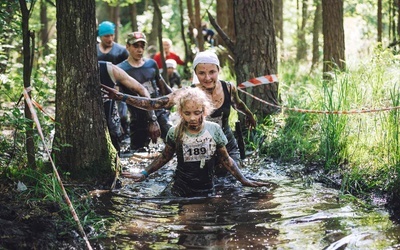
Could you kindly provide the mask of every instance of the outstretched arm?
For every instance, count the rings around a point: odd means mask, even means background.
[[[119,82],[129,89],[133,92],[138,93],[140,96],[150,98],[150,95],[147,89],[140,83],[135,79],[127,74],[124,70],[115,65],[112,65],[112,70],[115,80]]]
[[[234,103],[235,109],[242,113],[246,116],[247,120],[246,118],[248,124],[245,124],[251,129],[256,127],[256,121],[253,114],[243,101],[240,98],[238,94],[237,88],[232,83],[231,85],[231,94],[232,102]]]
[[[115,89],[102,84],[101,87],[106,90],[109,97],[115,100],[119,100],[126,101],[126,103],[135,107],[146,110],[153,110],[165,108],[171,108],[175,103],[175,99],[181,89],[175,91],[168,95],[156,98],[152,98],[133,96],[126,94],[122,93]]]
[[[148,98],[150,98],[150,95],[147,89],[135,79],[130,76],[123,70],[117,66],[116,66],[112,64],[108,64],[112,66],[112,73],[116,81],[117,81],[122,84],[126,87],[130,89],[132,92],[137,93],[141,96]],[[157,121],[153,121],[151,118],[155,116],[155,114],[153,110],[148,110],[148,120],[152,122],[149,123],[148,131],[152,142],[155,143],[157,142],[157,138],[160,137],[161,133],[160,127]]]
[[[140,182],[145,180],[150,174],[155,172],[157,171],[163,166],[167,163],[173,158],[175,151],[171,146],[167,145],[166,144],[165,148],[161,154],[153,160],[153,161],[145,170],[140,173],[138,173],[122,172],[121,175],[127,178],[131,178],[136,182]]]
[[[218,153],[219,158],[220,156],[220,161],[225,168],[238,180],[245,186],[256,187],[264,186],[268,186],[272,184],[268,183],[262,182],[248,180],[241,172],[236,163],[229,155],[226,149],[226,147],[222,147],[222,148],[217,149]]]

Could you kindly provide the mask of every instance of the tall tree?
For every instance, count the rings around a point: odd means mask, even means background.
[[[345,41],[344,37],[343,14],[343,0],[322,0],[323,24],[324,46],[323,52],[324,56],[323,72],[328,72],[334,69],[344,70],[345,66]]]
[[[153,18],[151,27],[151,31],[148,36],[147,38],[148,44],[148,46],[153,45],[157,47],[159,52],[161,49],[162,51],[162,45],[160,48],[159,44],[158,39],[160,31],[162,32],[163,31],[159,29],[162,28],[162,19],[162,15],[157,11],[155,6],[154,5],[154,0],[152,2],[152,4],[154,9],[153,14]]]
[[[23,49],[23,78],[24,88],[29,89],[31,85],[31,77],[33,64],[34,48],[34,35],[29,29],[29,19],[36,1],[33,1],[28,5],[26,1],[22,0],[19,0],[21,9],[22,17],[22,21],[21,23],[22,27]],[[24,109],[25,116],[28,120],[28,128],[26,132],[26,147],[28,163],[28,167],[34,168],[36,167],[35,154],[36,151],[35,148],[33,129],[33,119],[32,114],[26,101]],[[29,97],[31,93],[28,91]]]
[[[183,0],[179,0],[179,4],[180,22],[180,29],[182,41],[184,42],[185,54],[185,62],[193,61],[194,57],[194,54],[190,47],[188,43],[188,39],[186,39],[187,35],[189,33],[189,39],[193,39],[193,30],[191,29],[191,25],[189,21],[189,32],[187,33],[187,31],[185,28],[184,23],[184,15]],[[184,73],[183,78],[189,79],[191,75],[191,72],[190,72],[188,67],[186,65],[184,68]]]
[[[41,54],[44,56],[48,55],[49,51],[48,42],[49,38],[48,33],[49,35],[48,29],[48,25],[47,8],[47,4],[45,0],[41,0],[40,3],[40,24],[41,22],[40,32],[41,44],[43,53]]]
[[[320,52],[319,48],[320,46],[319,42],[319,38],[322,28],[322,9],[321,4],[319,0],[314,0],[315,10],[313,29],[312,55],[312,63],[311,70],[313,70],[315,66],[316,65],[317,65],[320,59]]]
[[[400,0],[397,0],[397,9],[396,7],[397,11],[397,31],[396,38],[397,36],[397,40],[400,44]]]
[[[235,41],[236,37],[234,20],[233,11],[233,1],[217,0],[217,7],[216,9],[217,13],[216,17],[217,17],[216,23],[217,22],[220,29],[229,37],[231,41]],[[221,65],[229,67],[229,70],[233,72],[234,70],[234,63],[232,59],[234,56],[233,52],[229,49],[225,50],[219,50],[219,58]],[[217,31],[215,37],[216,42],[217,40],[216,45],[221,46],[228,49],[228,46],[220,36],[218,32],[218,28],[214,27],[215,30]],[[210,23],[213,24],[213,22]]]
[[[298,61],[306,59],[307,53],[307,44],[305,36],[306,32],[306,25],[308,17],[308,14],[307,7],[308,9],[307,0],[301,0],[303,1],[297,0],[298,6],[298,12],[301,9],[301,15],[298,15],[297,34],[297,49],[296,58]],[[301,3],[301,8],[300,6],[300,1]]]
[[[195,28],[196,28],[198,33],[197,36],[197,45],[199,49],[199,51],[203,51],[204,49],[204,39],[202,34],[201,15],[200,10],[201,12],[200,4],[200,0],[194,0],[194,12]]]
[[[378,42],[382,42],[382,10],[382,0],[378,0],[377,5],[378,6],[377,9],[377,40]]]
[[[12,50],[12,46],[1,46],[4,45],[13,44],[13,41],[17,41],[20,40],[19,36],[19,32],[21,28],[19,25],[21,13],[21,7],[18,1],[11,1],[1,0],[0,3],[0,49],[1,53],[0,56],[1,60],[0,61],[0,74],[4,74],[6,71],[8,65],[9,67],[8,61],[10,54]]]
[[[56,74],[57,78],[56,97],[56,124],[53,148],[56,164],[64,170],[69,172],[73,178],[94,178],[111,180],[113,174],[112,167],[117,154],[111,144],[107,129],[100,91],[98,67],[95,47],[96,41],[95,0],[82,1],[78,0],[71,0],[67,1],[57,0],[57,53]]]
[[[283,18],[283,0],[274,0],[274,5],[273,3],[274,9],[274,24],[276,37],[279,38],[279,42],[280,53],[283,54],[284,52],[284,34],[283,23],[284,25]]]
[[[159,1],[157,0],[153,0],[154,10],[154,16],[153,20],[157,20],[157,24],[156,22],[153,26],[153,30],[154,29],[156,28],[157,34],[155,41],[158,41],[159,50],[160,52],[161,60],[163,67],[163,74],[162,72],[163,78],[168,80],[167,70],[165,62],[164,52],[162,38],[162,14],[159,5]]]
[[[235,59],[236,78],[238,83],[244,82],[252,78],[273,74],[277,74],[277,51],[274,27],[273,8],[272,1],[256,0],[234,0],[234,11],[236,32]],[[247,88],[246,91],[251,93],[257,97],[272,103],[277,103],[278,99],[278,81],[271,84],[265,84]],[[267,105],[255,99],[241,93],[241,98],[245,101],[246,105],[254,112],[261,122],[266,115],[270,114],[277,109]]]
[[[131,24],[131,27],[132,31],[138,31],[137,18],[137,7],[136,2],[132,2],[134,3],[129,4],[129,12]]]
[[[233,1],[219,0],[217,0],[217,20],[218,24],[221,28],[229,37],[232,41],[236,41],[235,32],[234,20],[233,11]]]
[[[115,30],[114,39],[117,43],[119,40],[119,35],[120,17],[120,9],[118,1],[116,1],[116,2],[109,5],[109,9],[110,21],[114,23],[115,25]]]
[[[193,11],[193,1],[191,0],[186,0],[187,11],[188,15],[189,23],[188,27],[189,31],[189,38],[191,43],[196,45],[197,47],[197,40],[195,32],[196,29],[195,18]],[[186,56],[185,61],[190,62],[188,61],[193,61],[194,57],[192,54],[187,53]]]

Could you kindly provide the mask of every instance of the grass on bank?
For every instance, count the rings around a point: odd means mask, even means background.
[[[284,108],[282,113],[270,116],[258,129],[259,133],[263,133],[266,138],[260,150],[261,153],[286,162],[299,162],[307,164],[316,163],[323,167],[327,175],[342,177],[341,188],[344,193],[362,193],[380,190],[400,195],[399,180],[400,164],[399,125],[399,110],[394,108],[387,111],[371,112],[366,111],[389,107],[396,107],[400,105],[399,74],[400,60],[389,51],[376,51],[372,58],[364,61],[362,65],[348,65],[348,69],[344,72],[333,72],[330,80],[324,80],[320,73],[310,74],[306,71],[300,70],[300,66],[294,63],[283,63],[280,67],[280,93],[285,107],[322,111],[346,111],[357,110],[362,112],[354,112],[350,114],[326,114],[304,113],[290,111]]]

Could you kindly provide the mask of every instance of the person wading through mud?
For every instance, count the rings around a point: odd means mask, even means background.
[[[128,34],[126,41],[126,48],[129,53],[128,59],[117,65],[129,75],[141,83],[149,92],[151,97],[157,97],[171,93],[171,89],[165,82],[160,73],[156,63],[153,59],[148,58],[144,58],[145,47],[147,43],[146,37],[144,33],[136,31]],[[157,123],[161,131],[161,138],[164,139],[169,129],[172,125],[169,120],[169,111],[161,108],[150,114],[133,106],[127,106],[130,114],[130,149],[133,151],[146,151],[150,140],[145,124],[149,124]],[[121,85],[121,91],[134,96],[136,93]]]
[[[117,91],[114,87],[115,87],[117,81],[124,86],[134,92],[141,96],[150,98],[150,95],[146,88],[133,78],[129,76],[126,72],[110,62],[99,61],[99,68],[100,78],[101,84]],[[120,155],[120,150],[119,137],[121,134],[119,113],[118,112],[116,104],[113,99],[104,98],[103,104],[109,131],[112,143]],[[155,143],[160,135],[158,124],[149,124],[149,135],[153,143]],[[121,101],[125,101],[122,98]]]
[[[226,147],[231,158],[236,162],[238,166],[242,165],[238,144],[235,138],[232,130],[229,124],[229,117],[231,113],[231,106],[246,116],[246,125],[251,129],[256,126],[256,121],[253,114],[245,104],[239,97],[237,88],[231,83],[219,79],[220,67],[219,59],[215,53],[210,51],[204,51],[197,54],[194,60],[193,65],[194,74],[193,77],[193,86],[203,90],[212,101],[213,106],[216,108],[207,118],[207,120],[216,122],[221,126],[228,140]],[[176,90],[168,95],[158,98],[153,99],[128,96],[126,102],[130,105],[147,110],[172,107],[175,103],[176,96],[186,88]],[[111,97],[117,100],[121,99],[123,95],[114,90],[106,89]],[[226,176],[228,172],[224,168],[216,167],[216,175],[221,177]]]
[[[151,164],[146,169],[139,173],[122,172],[123,177],[130,178],[137,182],[142,182],[151,174],[157,171],[172,159],[176,153],[178,162],[172,182],[167,187],[162,193],[162,195],[171,195],[183,197],[191,197],[215,195],[214,184],[214,177],[215,165],[217,161],[239,181],[245,186],[256,187],[271,185],[269,183],[254,181],[247,179],[240,171],[236,163],[229,155],[225,146],[228,141],[224,133],[219,125],[205,120],[206,116],[210,114],[212,110],[212,104],[206,93],[197,88],[187,88],[178,95],[177,106],[177,111],[181,119],[179,123],[168,131],[165,143],[165,147],[161,154],[155,158]]]
[[[97,53],[97,57],[98,61],[106,61],[110,62],[115,65],[120,63],[128,58],[129,54],[124,46],[114,41],[115,37],[115,27],[114,23],[107,21],[103,21],[98,27],[98,31],[99,43],[96,44]],[[118,110],[122,129],[122,134],[119,139],[121,141],[129,136],[129,127],[128,112],[127,108],[126,103],[117,101]]]

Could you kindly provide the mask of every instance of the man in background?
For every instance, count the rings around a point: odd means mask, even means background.
[[[148,91],[153,98],[159,97],[163,95],[169,94],[171,90],[162,77],[155,61],[150,58],[144,58],[145,50],[147,43],[146,37],[144,33],[136,31],[128,34],[126,42],[126,48],[129,53],[129,58],[117,65],[129,75],[141,83]],[[156,110],[154,114],[150,114],[146,111],[134,107],[129,105],[128,108],[130,115],[130,128],[131,150],[136,151],[145,151],[150,141],[148,130],[149,126],[158,123],[161,133],[161,138],[164,139],[170,127],[172,126],[169,120],[169,112],[164,109]],[[125,86],[121,86],[124,93],[131,95],[137,95]]]
[[[107,21],[103,21],[98,27],[98,34],[100,41],[96,46],[97,50],[97,57],[99,61],[106,61],[116,65],[128,58],[129,54],[124,46],[114,42],[115,34],[115,27],[114,23]],[[120,141],[121,140],[129,138],[129,124],[128,113],[126,103],[117,101],[118,112],[120,117],[120,121],[122,129]]]
[[[164,53],[164,58],[165,60],[169,59],[173,59],[174,60],[180,65],[184,65],[185,63],[177,54],[172,51],[172,42],[171,40],[167,38],[163,38],[162,40]],[[162,69],[163,65],[162,66],[161,54],[162,53],[158,52],[154,55],[154,58],[153,58],[157,63],[159,69]]]

